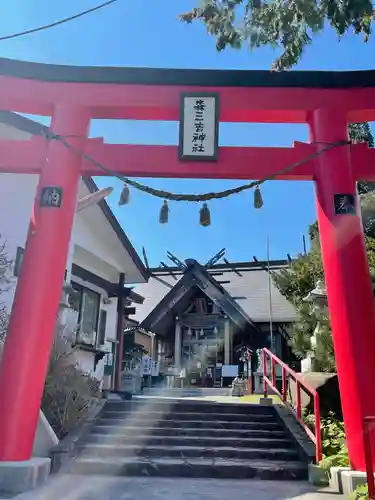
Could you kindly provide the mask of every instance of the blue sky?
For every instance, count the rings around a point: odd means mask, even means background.
[[[208,36],[202,24],[184,25],[176,19],[177,15],[195,5],[194,0],[160,0],[156,2],[120,0],[108,8],[75,21],[41,33],[1,42],[0,49],[1,56],[49,63],[87,65],[137,66],[175,68],[254,69],[268,69],[277,54],[271,48],[251,52],[245,49],[216,53],[214,39]],[[138,251],[145,245],[151,265],[158,265],[168,249],[182,259],[192,257],[204,262],[222,248],[227,248],[227,258],[232,261],[250,260],[254,254],[259,258],[266,257],[266,238],[270,239],[271,258],[285,258],[287,253],[294,255],[302,250],[302,235],[307,233],[307,227],[316,218],[312,183],[280,182],[268,182],[262,190],[264,205],[263,210],[254,210],[252,193],[245,193],[210,204],[212,224],[209,228],[199,227],[199,206],[188,204],[171,204],[170,223],[161,227],[157,221],[161,200],[133,191],[131,204],[125,207],[118,207],[117,202],[121,188],[120,183],[113,178],[101,178],[96,181],[102,186],[112,185],[116,190],[108,201]],[[375,60],[375,38],[365,46],[360,37],[350,35],[340,41],[328,27],[324,34],[317,36],[313,45],[309,47],[297,69],[321,69],[328,70],[373,69]],[[96,5],[100,0],[81,0],[77,2],[52,2],[45,0],[13,0],[0,4],[0,36],[57,20]],[[258,124],[221,124],[219,144],[237,146],[290,146],[294,140],[307,140],[307,129],[304,125]],[[148,144],[178,144],[178,123],[166,122],[93,121],[91,135],[102,136],[110,142]],[[176,192],[201,192],[224,189],[242,183],[225,181],[142,179],[146,184]]]

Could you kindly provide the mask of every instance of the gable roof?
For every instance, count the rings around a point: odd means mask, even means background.
[[[228,265],[220,264],[213,266],[207,274],[220,273],[218,277],[210,275],[210,280],[228,282],[220,285],[243,312],[245,316],[253,323],[267,323],[270,319],[270,301],[273,321],[277,323],[289,323],[296,320],[296,312],[294,306],[281,294],[271,279],[270,287],[271,293],[269,293],[269,275],[266,269],[267,263],[263,262],[247,262]],[[177,268],[159,268],[150,270],[151,276],[148,283],[136,285],[135,290],[145,298],[144,303],[137,308],[135,319],[142,324],[145,320],[174,287],[186,276]],[[271,261],[270,266],[270,271],[276,271],[288,267],[288,261]],[[233,273],[233,266],[240,274]],[[175,279],[171,276],[170,271],[174,273]]]
[[[102,199],[97,205],[99,206],[108,222],[114,231],[118,239],[126,251],[130,256],[136,267],[139,271],[143,278],[147,281],[149,277],[149,273],[130,241],[126,234],[113,213],[105,199]],[[31,135],[43,135],[50,129],[42,124],[13,112],[1,110],[0,113],[0,122],[6,125]],[[99,189],[94,180],[88,176],[83,176],[82,179],[84,183],[90,192],[93,193],[99,190]]]
[[[204,267],[194,260],[190,260],[186,269],[182,277],[167,293],[150,313],[140,324],[142,328],[152,330],[163,318],[169,314],[173,307],[177,305],[187,294],[191,295],[197,287],[201,289],[207,297],[211,299],[242,331],[250,324],[254,326],[252,320],[242,308],[231,296],[207,271]]]

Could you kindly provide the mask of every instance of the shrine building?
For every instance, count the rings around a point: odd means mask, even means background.
[[[254,352],[252,370],[256,371],[258,363],[256,353],[257,349],[273,346],[274,352],[282,359],[287,362],[295,361],[289,346],[289,330],[296,317],[295,309],[277,289],[271,278],[272,272],[287,268],[290,263],[286,260],[273,261],[269,263],[260,261],[203,265],[192,259],[188,259],[184,263],[176,259],[177,266],[150,269],[151,277],[147,283],[137,285],[135,291],[146,299],[137,307],[135,317],[139,329],[154,333],[154,348],[153,357],[160,362],[160,373],[164,375],[184,373],[184,377],[189,385],[204,385],[204,380],[209,377],[214,385],[218,386],[232,381],[234,371],[244,369],[241,359],[245,348],[250,348]]]

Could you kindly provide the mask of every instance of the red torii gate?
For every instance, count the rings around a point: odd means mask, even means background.
[[[323,149],[329,144],[347,140],[347,123],[375,120],[375,71],[337,73],[325,72],[297,72],[180,70],[54,66],[0,59],[0,109],[53,117],[50,130],[64,138],[72,146],[90,155],[116,173],[131,176],[192,178],[261,179]],[[38,173],[39,181],[23,261],[23,270],[18,282],[9,329],[0,370],[0,461],[21,461],[30,459],[63,280],[80,176],[106,174],[57,140],[49,140],[46,162],[46,141],[38,136],[29,141],[0,141],[0,173]],[[375,415],[375,398],[371,397],[375,381],[375,307],[365,248],[356,187],[357,180],[375,181],[375,152],[364,145],[342,145],[331,150],[277,178],[288,180],[315,180],[317,209],[328,298],[350,458],[354,468],[365,471],[363,417]],[[180,94],[188,92],[220,94],[220,122],[258,122],[309,123],[312,144],[296,143],[293,148],[220,147],[217,162],[178,161],[178,146],[145,146],[106,144],[100,139],[87,139],[90,118],[154,120],[180,120]],[[40,201],[43,189],[52,186],[62,190],[62,204],[58,209],[45,208]],[[355,213],[338,214],[333,200],[337,194],[353,196]]]

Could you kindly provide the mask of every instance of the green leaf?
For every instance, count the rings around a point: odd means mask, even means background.
[[[351,32],[362,35],[366,43],[372,34],[372,25],[374,18],[374,10],[371,0],[343,0],[337,1],[325,0],[203,0],[199,6],[180,16],[181,20],[188,23],[199,21],[204,23],[209,33],[217,38],[217,50],[223,50],[229,46],[238,48],[246,41],[250,49],[266,46],[277,48],[281,55],[277,57],[272,66],[274,70],[284,70],[293,67],[301,58],[306,47],[312,43],[314,35],[324,30],[325,26],[330,25],[337,33],[339,38]]]

